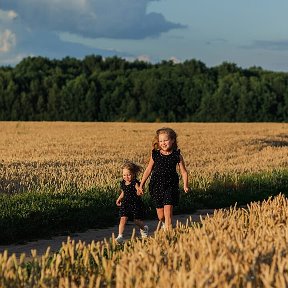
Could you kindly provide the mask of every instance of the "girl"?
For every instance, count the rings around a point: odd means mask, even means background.
[[[137,189],[139,188],[139,181],[137,180],[137,176],[141,170],[141,167],[130,161],[126,161],[122,167],[123,171],[123,179],[120,184],[121,189],[121,193],[116,201],[116,205],[120,207],[120,213],[119,233],[116,239],[117,242],[120,243],[124,241],[123,236],[124,229],[128,219],[134,220],[134,222],[140,229],[140,233],[142,238],[146,238],[148,235],[148,226],[144,224],[142,220],[144,217],[144,205],[141,198],[137,193]]]
[[[179,203],[179,178],[176,169],[178,164],[182,177],[185,194],[189,191],[188,184],[188,176],[183,157],[181,154],[177,144],[177,135],[173,129],[169,128],[162,128],[157,130],[153,143],[153,150],[147,167],[143,174],[141,182],[138,190],[139,194],[143,194],[143,187],[150,174],[152,173],[149,185],[149,190],[152,198],[155,204],[158,218],[163,228],[172,228],[172,223],[173,207]]]

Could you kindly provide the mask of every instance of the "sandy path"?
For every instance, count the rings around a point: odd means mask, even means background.
[[[50,252],[57,252],[61,246],[62,242],[66,242],[68,235],[64,236],[60,236],[54,237],[50,239],[40,239],[36,241],[30,242],[23,244],[4,245],[0,246],[0,253],[3,253],[6,249],[11,256],[14,252],[18,258],[24,252],[28,258],[31,256],[31,250],[36,249],[39,256],[44,254],[50,245]],[[81,240],[87,244],[93,241],[99,241],[104,240],[104,238],[108,239],[112,236],[113,232],[116,238],[118,231],[118,226],[116,226],[103,229],[90,229],[85,232],[81,233],[75,233],[68,236],[76,242]],[[214,213],[214,209],[207,209],[205,210],[199,210],[192,214],[188,214],[174,215],[173,220],[173,226],[178,221],[185,224],[187,220],[191,215],[192,221],[196,222],[200,220],[200,214],[203,218]],[[144,222],[149,226],[149,235],[153,234],[157,227],[159,221],[155,220],[149,220]],[[125,230],[125,239],[129,239],[133,233],[133,229],[136,228],[134,224],[129,222]],[[136,229],[136,235],[139,235],[139,229]]]

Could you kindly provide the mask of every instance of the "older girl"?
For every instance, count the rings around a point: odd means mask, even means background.
[[[141,182],[138,189],[139,194],[143,194],[143,187],[150,174],[152,173],[149,185],[150,194],[155,204],[158,218],[164,228],[168,228],[172,227],[172,223],[173,207],[179,203],[179,178],[177,172],[177,165],[182,176],[184,191],[188,193],[188,176],[183,157],[178,148],[176,132],[170,128],[162,128],[157,130],[153,143],[153,148],[149,162],[147,167],[143,174]]]

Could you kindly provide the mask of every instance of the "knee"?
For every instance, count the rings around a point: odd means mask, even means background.
[[[127,221],[127,218],[125,217],[121,217],[120,220],[120,224],[125,225]]]

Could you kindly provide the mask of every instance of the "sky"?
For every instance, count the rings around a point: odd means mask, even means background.
[[[14,66],[24,58],[30,56],[41,56],[53,59],[60,59],[67,56],[81,58],[93,54],[105,57],[116,56],[132,61],[137,59],[153,63],[157,63],[165,60],[171,60],[177,63],[193,59],[201,61],[208,67],[220,66],[223,62],[235,63],[238,67],[245,68],[256,66],[267,70],[288,72],[288,0],[151,0],[0,0],[0,66]]]

